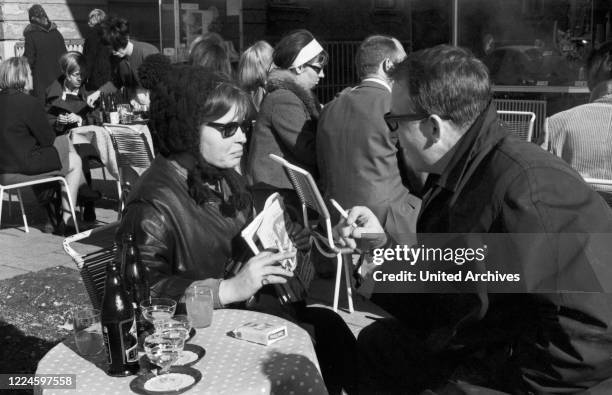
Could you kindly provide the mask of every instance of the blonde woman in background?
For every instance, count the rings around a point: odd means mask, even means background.
[[[265,86],[272,63],[273,48],[268,42],[261,40],[246,49],[240,57],[238,69],[238,81],[241,87],[251,95],[253,103],[257,111],[259,111],[260,105],[266,92]]]

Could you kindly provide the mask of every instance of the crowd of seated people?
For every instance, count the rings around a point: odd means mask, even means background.
[[[96,21],[99,41],[109,50],[110,72],[105,82],[97,81],[93,95],[83,89],[88,68],[80,55],[71,52],[58,56],[61,71],[47,90],[47,111],[26,92],[32,87],[26,60],[14,57],[0,64],[0,173],[38,174],[56,170],[67,177],[73,198],[84,181],[81,160],[65,133],[83,123],[102,92],[125,88],[132,100],[151,105],[149,126],[154,137],[156,158],[130,191],[117,235],[132,233],[143,260],[153,295],[183,301],[185,290],[194,283],[212,287],[215,308],[252,309],[278,315],[300,324],[310,332],[329,393],[468,394],[500,392],[515,393],[610,393],[612,389],[610,270],[606,267],[612,243],[597,243],[595,239],[568,235],[612,234],[612,211],[572,167],[561,139],[577,139],[574,112],[560,114],[549,119],[556,156],[510,135],[498,121],[487,66],[464,49],[443,45],[407,54],[397,39],[379,34],[366,38],[358,48],[356,66],[362,80],[322,106],[314,91],[324,74],[329,54],[308,30],[296,30],[282,37],[274,47],[261,40],[245,51],[235,71],[219,35],[200,36],[191,46],[188,64],[174,65],[153,46],[130,38],[128,21],[110,16]],[[521,275],[520,292],[500,294],[486,284],[463,293],[442,292],[426,285],[416,291],[388,293],[374,286],[372,300],[394,315],[365,327],[356,340],[340,316],[328,309],[308,307],[304,301],[282,304],[273,285],[289,282],[294,274],[277,264],[296,252],[265,251],[253,256],[240,238],[242,229],[261,211],[268,196],[277,191],[290,211],[301,204],[285,171],[268,157],[271,152],[311,172],[326,199],[338,199],[348,210],[348,217],[339,219],[334,231],[340,244],[365,251],[367,261],[374,250],[410,243],[425,243],[424,234],[454,234],[453,247],[488,234],[531,234],[512,250],[489,250],[486,261]],[[596,97],[589,107],[569,111],[600,111],[597,121],[606,126],[610,76],[609,45],[604,44],[589,60],[590,87]],[[290,237],[299,250],[310,249],[310,229],[297,222],[290,225]],[[78,110],[56,113],[56,108],[79,102]],[[50,159],[42,161],[22,160],[37,155]],[[61,227],[69,219],[61,209]],[[454,268],[464,273],[468,266]]]

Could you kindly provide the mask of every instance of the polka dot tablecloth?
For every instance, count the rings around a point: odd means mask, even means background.
[[[189,342],[202,346],[206,352],[203,358],[191,367],[202,372],[202,379],[185,394],[229,394],[233,395],[246,394],[327,394],[311,340],[306,331],[296,325],[281,318],[266,314],[243,310],[224,309],[214,311],[213,323],[209,328],[196,329],[196,334]],[[136,376],[117,378],[106,375],[105,353],[85,359],[78,354],[73,339],[69,338],[49,351],[39,363],[36,374],[76,374],[76,390],[44,389],[44,394],[121,394],[132,393],[128,385]],[[237,327],[248,322],[264,322],[287,325],[288,336],[269,346],[265,346],[229,337],[227,333]]]

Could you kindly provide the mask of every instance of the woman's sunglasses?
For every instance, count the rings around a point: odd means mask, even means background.
[[[245,134],[251,129],[252,123],[251,119],[240,123],[238,122],[221,123],[209,122],[206,125],[211,127],[215,129],[220,132],[223,138],[229,138],[235,135],[239,127]]]
[[[310,67],[317,75],[320,74],[323,69],[323,66],[319,65],[312,64],[306,63],[305,66]]]

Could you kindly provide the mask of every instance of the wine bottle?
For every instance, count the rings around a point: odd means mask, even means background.
[[[131,301],[125,291],[122,279],[120,275],[118,262],[115,258],[107,267],[104,294],[102,305],[101,318],[103,337],[109,365],[106,373],[110,376],[124,376],[135,374],[139,369],[137,345],[138,347],[137,329],[134,309]]]
[[[148,300],[150,293],[149,284],[146,276],[146,272],[137,247],[134,242],[132,233],[124,233],[122,240],[123,245],[121,259],[121,276],[124,281],[124,286],[129,298],[132,300],[138,326],[138,333],[139,335],[145,331],[147,321],[142,318],[140,307],[140,303],[144,300]]]
[[[105,93],[101,93],[99,98],[100,104],[100,110],[101,124],[103,123],[107,123],[109,122],[109,118],[107,106],[106,101],[107,103],[107,98]]]
[[[113,124],[118,124],[119,122],[119,116],[115,95],[111,95],[109,113],[109,122]]]

